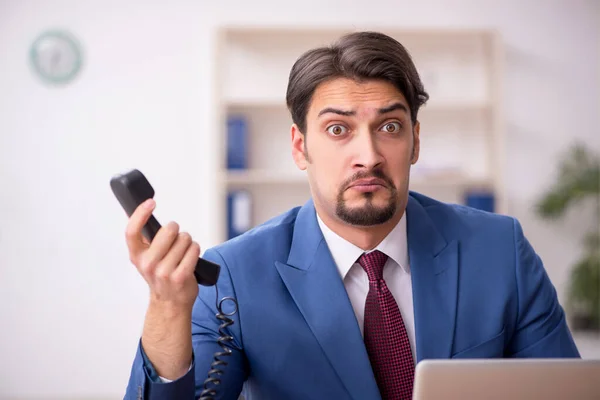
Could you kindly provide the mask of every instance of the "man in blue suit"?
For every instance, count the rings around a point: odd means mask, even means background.
[[[245,386],[252,399],[411,399],[415,364],[427,358],[579,357],[555,291],[541,261],[525,237],[519,222],[512,218],[440,202],[408,190],[410,166],[418,161],[420,149],[418,111],[428,98],[411,59],[401,44],[382,34],[367,32],[346,35],[331,47],[315,49],[303,54],[291,69],[286,99],[292,116],[291,139],[292,154],[296,165],[307,173],[313,199],[236,238],[206,251],[203,257],[222,266],[217,287],[198,287],[192,272],[201,248],[174,223],[164,225],[151,244],[142,239],[141,229],[155,207],[152,200],[139,207],[129,220],[126,236],[131,259],[150,287],[150,300],[125,399],[191,399],[200,397],[215,353],[223,350],[217,341],[221,335],[215,298],[231,297],[237,301],[237,313],[231,317],[234,323],[222,330],[231,337],[222,344],[232,353],[223,357],[215,398],[236,400]]]

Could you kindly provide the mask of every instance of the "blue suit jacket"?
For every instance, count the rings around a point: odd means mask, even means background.
[[[229,332],[233,337],[233,353],[228,358],[218,398],[236,400],[245,381],[253,399],[339,399],[374,400],[380,397],[357,321],[340,276],[319,228],[313,203],[309,202],[302,207],[296,208],[237,238],[206,251],[204,257],[223,266],[218,285],[219,298],[230,295],[237,299],[239,308]],[[549,280],[542,263],[523,234],[521,227],[515,219],[439,202],[411,191],[407,208],[408,245],[412,278],[416,336],[417,361],[428,359],[516,357],[579,357],[554,288]],[[194,365],[187,375],[171,383],[158,383],[152,367],[139,346],[132,368],[125,399],[192,399],[199,396],[214,354],[222,349],[216,343],[220,321],[216,320],[215,288],[201,287],[193,312],[193,333]]]

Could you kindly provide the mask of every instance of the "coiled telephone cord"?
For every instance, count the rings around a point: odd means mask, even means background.
[[[237,313],[238,303],[233,297],[225,297],[219,301],[218,293],[218,289],[215,285],[216,291],[216,307],[218,312],[215,317],[222,322],[219,328],[219,337],[217,342],[223,350],[215,353],[213,359],[214,359],[208,372],[208,377],[204,382],[203,389],[198,400],[214,400],[219,386],[221,382],[220,376],[225,372],[220,368],[225,368],[228,363],[223,359],[231,355],[232,351],[228,345],[234,338],[226,333],[226,329],[235,322],[230,317]],[[222,309],[223,303],[228,300],[234,302],[234,309],[229,313],[224,313]]]

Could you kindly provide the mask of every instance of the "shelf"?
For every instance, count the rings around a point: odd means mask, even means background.
[[[229,40],[260,40],[264,37],[271,38],[275,35],[295,38],[310,35],[318,37],[335,38],[343,34],[356,31],[381,31],[394,36],[411,37],[417,40],[427,39],[431,41],[442,38],[463,39],[471,39],[475,37],[486,38],[496,33],[488,29],[453,27],[404,27],[400,28],[396,25],[379,24],[362,24],[349,26],[345,24],[341,25],[316,26],[294,25],[285,24],[279,25],[245,24],[223,25],[221,31],[227,34]]]
[[[255,108],[275,108],[286,109],[287,107],[285,99],[281,98],[253,98],[249,97],[247,98],[243,98],[225,99],[224,102],[225,106],[230,109],[234,109],[238,108],[242,109]]]
[[[431,101],[420,108],[419,113],[434,113],[457,112],[486,112],[491,110],[491,103],[484,101],[480,101],[462,100],[458,99],[453,101]],[[286,100],[282,98],[237,98],[225,100],[224,104],[229,111],[234,111],[254,109],[258,108],[287,110]]]
[[[411,189],[415,190],[424,189],[432,189],[438,187],[447,189],[448,188],[454,188],[459,190],[463,190],[473,188],[490,188],[493,184],[491,180],[482,178],[481,179],[473,178],[459,174],[451,174],[441,173],[439,174],[415,174],[411,176],[409,185]]]
[[[437,101],[439,102],[432,101],[425,104],[419,111],[419,113],[429,113],[460,112],[486,112],[491,110],[491,103],[484,101],[480,101],[457,100],[453,101]]]
[[[223,179],[227,184],[236,186],[243,185],[282,184],[308,184],[306,173],[299,171],[287,171],[283,172],[279,171],[263,169],[256,169],[254,170],[231,170],[222,172]],[[433,188],[437,187],[462,189],[473,188],[487,188],[492,186],[492,181],[485,179],[472,178],[456,173],[450,173],[445,172],[437,174],[435,173],[412,174],[410,182],[411,188]]]
[[[340,27],[331,29],[309,28],[294,28],[281,30],[257,27],[253,29],[223,29],[223,35],[222,85],[222,99],[227,103],[238,105],[285,106],[284,98],[290,71],[300,54],[310,49],[329,45],[345,33],[357,30]],[[473,109],[471,102],[475,102],[475,110],[488,109],[487,103],[493,103],[496,99],[491,85],[493,81],[490,45],[493,44],[494,32],[478,30],[424,30],[386,29],[382,28],[377,29],[399,40],[409,51],[432,101],[450,103],[468,101],[467,109]],[[438,107],[431,103],[428,108],[433,111]],[[439,108],[443,110],[447,109],[443,103]],[[455,98],[458,93],[463,98]]]
[[[257,169],[253,170],[231,170],[223,172],[224,180],[226,182],[230,185],[244,185],[267,184],[308,184],[306,174],[300,171],[280,172],[282,171],[263,169]]]

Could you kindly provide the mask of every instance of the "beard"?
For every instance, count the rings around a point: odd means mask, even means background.
[[[398,205],[398,192],[392,181],[380,170],[374,170],[371,172],[358,172],[340,186],[337,198],[336,207],[336,214],[340,219],[349,224],[359,226],[371,226],[385,223],[393,217],[396,212]],[[375,205],[373,202],[376,193],[372,192],[361,193],[360,196],[367,201],[363,206],[355,207],[348,207],[344,198],[344,193],[347,187],[354,181],[366,178],[377,178],[383,180],[389,193],[389,197],[386,204],[382,205]]]

